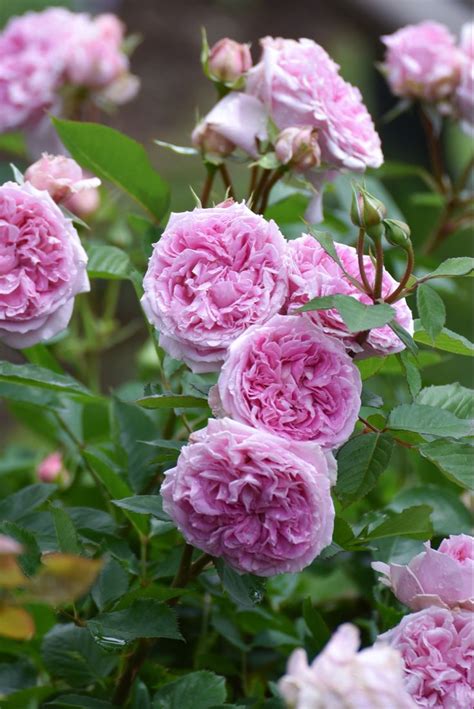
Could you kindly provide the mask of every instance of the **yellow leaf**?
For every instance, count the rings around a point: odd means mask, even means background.
[[[28,581],[21,570],[17,562],[15,554],[0,554],[0,588],[16,588],[14,587],[25,585]]]
[[[42,556],[42,566],[40,572],[30,580],[28,597],[56,605],[70,603],[85,594],[94,582],[103,564],[101,559],[96,560],[69,554],[52,553]]]
[[[28,640],[32,638],[35,631],[35,627],[33,619],[27,611],[22,608],[4,605],[0,605],[0,636],[8,637],[17,640]]]

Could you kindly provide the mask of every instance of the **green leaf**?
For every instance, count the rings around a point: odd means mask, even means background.
[[[415,327],[414,340],[422,344],[428,345],[437,349],[461,355],[474,357],[474,345],[464,337],[452,331],[447,328],[443,328],[441,332],[438,334],[433,342],[428,334],[422,327],[419,320],[415,320]]]
[[[121,597],[128,591],[128,574],[119,563],[115,559],[111,558],[103,567],[91,591],[91,595],[99,610],[103,610],[107,605]]]
[[[140,514],[149,514],[163,521],[170,521],[169,516],[163,511],[162,504],[162,499],[160,495],[156,494],[157,495],[139,495],[117,500],[112,500],[113,504],[123,509]]]
[[[73,624],[56,625],[44,638],[41,649],[44,664],[49,673],[55,678],[66,680],[72,687],[79,687],[102,681],[113,669],[117,662],[116,658],[105,653],[95,642],[87,629],[78,627]]]
[[[425,504],[410,507],[397,514],[388,512],[387,519],[373,529],[362,538],[365,542],[397,536],[407,536],[412,538],[425,540],[431,538],[433,531],[431,520],[430,518],[432,510],[430,506]]]
[[[169,198],[169,188],[160,176],[153,168],[143,146],[134,140],[107,126],[93,123],[69,121],[52,118],[53,122],[60,138],[71,154],[81,166],[100,178],[111,182],[123,190],[138,203],[158,221],[162,219],[168,210]]]
[[[319,611],[314,607],[310,598],[306,598],[303,603],[303,617],[310,632],[314,643],[316,647],[316,651],[319,652],[330,639],[331,633],[327,625]]]
[[[419,279],[423,281],[434,278],[468,276],[474,271],[474,257],[455,257],[453,258],[449,258],[439,265],[434,271]]]
[[[96,278],[117,280],[129,278],[132,267],[129,257],[125,252],[115,246],[101,245],[92,245],[88,250],[88,256],[89,258],[87,266],[88,273],[91,278]]]
[[[264,586],[262,580],[249,574],[239,574],[226,564],[220,559],[215,559],[214,564],[224,588],[235,603],[239,606],[246,608],[253,608],[262,601],[264,593]]]
[[[408,331],[404,328],[395,320],[394,320],[388,324],[392,330],[399,338],[408,350],[415,356],[417,356],[419,350],[413,338]]]
[[[172,394],[170,395],[154,395],[141,398],[136,401],[136,404],[144,408],[151,409],[188,408],[209,408],[208,398],[177,394]]]
[[[43,700],[49,696],[57,692],[57,688],[53,686],[36,686],[30,688],[17,691],[2,699],[2,709],[22,709],[40,706]]]
[[[412,487],[400,493],[393,499],[388,508],[396,512],[402,512],[405,508],[415,505],[429,505],[432,509],[431,519],[434,533],[441,536],[447,536],[451,534],[469,534],[471,530],[471,517],[470,513],[457,495],[450,490],[432,485],[425,485],[421,487]]]
[[[298,309],[298,312],[304,312],[318,310],[337,309],[349,331],[354,333],[384,326],[394,318],[395,312],[393,308],[387,304],[366,305],[360,302],[351,296],[340,295],[316,297],[312,299],[302,307]]]
[[[372,357],[355,362],[359,370],[361,377],[363,381],[377,374],[378,371],[384,366],[386,359],[385,357]]]
[[[31,347],[21,350],[30,363],[49,369],[59,374],[64,374],[63,370],[61,366],[54,357],[46,345],[39,343]]]
[[[451,437],[456,439],[464,437],[470,434],[472,430],[471,426],[468,422],[458,418],[448,410],[417,404],[403,404],[392,410],[389,416],[388,423],[388,427],[393,430],[398,430],[409,431],[423,435],[442,437]]]
[[[404,371],[408,386],[413,400],[415,400],[422,386],[421,374],[414,356],[409,352],[403,351],[397,355],[403,371]]]
[[[416,403],[439,408],[449,411],[460,419],[470,419],[474,418],[474,391],[462,386],[458,383],[426,387],[419,393]]]
[[[62,694],[44,705],[45,708],[50,707],[56,709],[114,709],[114,705],[107,701],[98,699],[87,695],[67,694]]]
[[[178,679],[161,687],[155,695],[153,701],[152,709],[209,709],[224,704],[226,697],[225,679],[205,670],[189,673]]]
[[[342,504],[346,506],[363,497],[375,486],[380,476],[389,464],[394,446],[394,442],[390,435],[378,433],[368,433],[363,435],[358,435],[347,442],[339,451],[337,455],[338,475],[335,491]]]
[[[65,553],[80,555],[82,550],[81,549],[75,527],[67,512],[62,508],[51,504],[50,508],[53,518],[59,550]]]
[[[21,489],[17,492],[10,495],[0,502],[0,520],[18,521],[44,503],[57,489],[56,485],[43,483],[36,483]]]
[[[104,639],[109,641],[116,640],[118,645],[130,642],[139,638],[165,638],[177,640],[183,640],[179,631],[175,614],[167,605],[151,599],[136,600],[127,608],[123,610],[101,614],[87,621],[87,627],[94,637],[98,640]]]
[[[66,394],[79,400],[97,399],[98,397],[91,392],[83,385],[72,377],[65,374],[58,374],[48,369],[30,364],[23,365],[6,362],[0,362],[0,382],[6,382],[28,386],[40,389],[44,389],[62,394]]]
[[[433,342],[442,330],[446,320],[446,310],[443,301],[436,291],[427,285],[423,284],[418,287],[416,292],[418,312],[420,317],[420,321],[423,327]]]
[[[420,453],[440,469],[448,478],[464,488],[474,491],[474,474],[473,470],[474,452],[474,447],[471,443],[462,441],[455,441],[438,440],[422,445],[419,449]]]

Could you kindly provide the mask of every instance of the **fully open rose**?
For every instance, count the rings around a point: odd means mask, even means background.
[[[218,371],[229,346],[246,328],[257,322],[263,322],[280,310],[287,296],[286,242],[275,223],[253,213],[245,205],[229,201],[214,208],[203,209],[197,208],[190,212],[172,214],[164,234],[154,248],[145,278],[142,305],[150,321],[160,331],[160,345],[173,357],[184,360],[195,372]]]
[[[317,442],[323,447],[334,448],[345,442],[352,432],[360,409],[361,382],[359,372],[339,342],[327,336],[308,319],[295,316],[276,315],[265,324],[252,326],[232,344],[221,372],[215,392],[219,396],[221,408],[232,418],[290,439]]]
[[[403,685],[403,666],[399,652],[385,645],[367,648],[357,653],[360,645],[359,630],[354,626],[347,623],[339,627],[324,649],[309,666],[305,650],[296,649],[289,658],[286,675],[280,679],[278,686],[287,706],[292,709],[415,709],[416,705],[410,697]]]
[[[0,340],[13,347],[24,348],[51,338],[66,327],[72,315],[75,295],[90,290],[86,269],[87,257],[71,221],[64,216],[47,192],[38,190],[27,182],[21,186],[15,183],[6,183],[0,187]]]
[[[464,611],[454,612],[450,610],[434,607],[430,607],[416,613],[405,616],[398,626],[380,636],[380,640],[387,642],[400,652],[405,666],[405,686],[419,707],[432,707],[436,709],[471,709],[474,686],[473,664],[474,658],[474,616],[472,612]]]
[[[263,576],[299,571],[309,564],[331,541],[334,518],[334,509],[330,494],[329,469],[325,454],[317,447],[294,443],[229,419],[209,420],[207,427],[191,435],[189,444],[182,449],[176,467],[167,472],[161,491],[165,511],[170,515],[189,543],[216,557],[221,557],[236,570]]]
[[[340,267],[324,250],[313,236],[304,235],[299,238],[289,242],[290,259],[289,266],[290,270],[288,312],[292,312],[314,297],[341,294],[350,295],[365,304],[373,304],[372,299],[365,293],[360,291],[345,276]],[[347,350],[360,356],[385,355],[401,351],[405,346],[388,325],[370,330],[368,335],[362,342],[358,341],[357,334],[350,333],[336,309],[308,311],[303,317],[308,317],[328,334],[341,339]],[[345,244],[335,243],[336,251],[347,273],[354,278],[360,280],[356,249]],[[413,320],[411,312],[403,298],[392,305],[395,309],[397,322],[411,334],[413,330]],[[386,270],[383,271],[382,293],[384,297],[395,290],[398,284]],[[374,283],[375,269],[369,256],[364,256],[364,264],[369,283]]]

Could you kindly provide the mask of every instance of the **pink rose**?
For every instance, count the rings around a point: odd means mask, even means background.
[[[418,707],[430,707],[434,709],[470,709],[472,705],[474,684],[473,680],[474,642],[474,616],[472,612],[464,611],[455,612],[437,607],[430,607],[415,613],[405,616],[398,626],[379,636],[380,640],[388,643],[400,652],[405,666],[405,686]]]
[[[213,45],[210,52],[208,60],[208,65],[211,75],[220,81],[225,82],[234,82],[238,79],[250,69],[252,65],[252,60],[249,45],[240,43],[228,38],[223,38]]]
[[[322,451],[315,457],[316,446],[309,450],[306,445],[288,441],[228,419],[209,420],[207,427],[190,435],[189,444],[182,449],[176,467],[168,471],[161,489],[164,510],[170,515],[189,543],[216,557],[221,557],[236,570],[263,576],[299,571],[308,565],[331,541],[335,510],[330,496],[327,461]]]
[[[184,360],[195,372],[215,371],[220,368],[228,347],[250,325],[267,320],[281,309],[287,295],[286,242],[275,223],[253,213],[242,203],[235,203],[230,200],[220,206],[172,215],[164,234],[154,248],[144,280],[143,308],[149,320],[160,331],[160,345],[173,357]]]
[[[266,140],[267,113],[262,103],[255,98],[239,92],[231,92],[219,101],[195,129],[192,135],[193,144],[201,147],[203,133],[211,131],[253,157],[258,157],[258,140]]]
[[[417,555],[406,565],[373,562],[372,567],[384,575],[381,580],[385,585],[390,586],[399,600],[413,610],[417,611],[430,606],[435,606],[452,608],[457,607],[474,610],[474,538],[466,535],[455,535],[443,540],[437,551],[431,548],[430,542],[425,543],[425,551]]]
[[[326,166],[362,171],[367,167],[379,167],[383,161],[380,139],[374,128],[373,122],[363,102],[359,90],[343,80],[339,73],[339,67],[319,45],[309,39],[291,40],[267,37],[261,41],[263,49],[262,60],[248,73],[247,92],[259,98],[266,106],[272,119],[280,130],[291,127],[311,127],[317,129],[322,161]]]
[[[403,686],[403,665],[399,652],[381,643],[374,647],[367,648],[359,652],[360,641],[358,628],[350,624],[345,624],[339,627],[324,649],[309,666],[305,650],[298,649],[293,652],[288,662],[287,673],[278,683],[279,690],[287,706],[293,709],[415,709],[415,704]]]
[[[326,448],[336,448],[347,440],[352,432],[360,409],[361,382],[358,370],[339,342],[325,335],[306,318],[276,315],[264,324],[255,325],[244,332],[231,345],[216,387],[223,411],[233,418],[256,428],[261,428],[288,439],[315,442]]]
[[[60,202],[77,193],[85,190],[98,187],[102,182],[97,178],[83,179],[83,172],[81,167],[73,160],[62,155],[52,156],[44,153],[41,159],[30,166],[25,173],[25,179],[30,182],[33,186],[40,190],[46,190],[51,196],[55,202]]]
[[[0,187],[0,340],[15,348],[24,348],[51,338],[65,328],[70,320],[76,294],[90,290],[86,269],[87,257],[71,221],[66,218],[47,192],[39,191],[26,181],[24,185],[9,182]]]
[[[430,20],[414,25],[409,25],[381,38],[387,49],[384,68],[390,88],[395,95],[432,101],[442,100],[451,94],[459,81],[462,57],[455,45],[455,39],[444,25]]]
[[[289,297],[287,308],[290,313],[315,297],[339,294],[350,295],[365,304],[372,304],[372,300],[367,294],[360,291],[346,278],[338,264],[327,254],[314,237],[306,235],[288,242],[290,256],[289,263]],[[341,339],[347,350],[360,356],[385,355],[401,351],[405,346],[388,325],[371,330],[362,345],[357,340],[357,335],[349,332],[336,309],[312,311],[304,314],[328,334]],[[336,243],[336,251],[347,273],[360,281],[360,277],[356,251],[353,247]],[[396,312],[396,321],[412,335],[414,329],[412,314],[403,298],[392,305]],[[384,298],[399,285],[385,269],[383,273],[382,292]],[[369,256],[364,256],[364,264],[369,282],[373,282],[375,275],[375,269]]]
[[[45,483],[54,483],[67,484],[70,480],[70,476],[64,465],[62,456],[60,452],[57,451],[50,454],[45,458],[41,462],[38,466],[36,471],[38,480]]]
[[[279,161],[285,165],[289,164],[295,170],[299,172],[304,172],[319,165],[321,161],[321,152],[318,141],[318,131],[310,127],[302,128],[286,128],[279,134],[275,142],[275,153]]]

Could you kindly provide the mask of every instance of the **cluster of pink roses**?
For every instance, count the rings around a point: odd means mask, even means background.
[[[288,244],[275,223],[253,213],[245,204],[228,200],[218,206],[171,216],[168,226],[154,249],[144,281],[143,310],[160,334],[160,345],[173,357],[184,360],[195,372],[220,371],[217,384],[210,391],[209,402],[218,420],[211,420],[206,428],[192,435],[175,468],[168,471],[162,489],[164,507],[190,542],[213,556],[223,556],[235,569],[264,575],[301,570],[331,541],[334,513],[329,486],[335,482],[335,462],[331,452],[351,436],[360,408],[361,379],[350,355],[383,354],[403,350],[403,344],[388,327],[370,332],[363,347],[351,337],[337,311],[299,314],[297,308],[314,296],[345,292],[364,300],[337,263],[331,262],[315,239],[307,235]],[[336,245],[349,274],[357,271],[357,254],[350,246]],[[412,316],[404,300],[400,301],[395,315],[402,326],[413,330]],[[384,296],[398,285],[384,272]],[[368,278],[374,278],[373,264],[367,263]]]
[[[434,709],[471,709],[474,697],[474,537],[458,534],[443,540],[436,552],[426,543],[426,550],[412,559],[408,565],[373,563],[374,569],[384,574],[383,582],[392,587],[397,598],[415,612],[404,617],[398,626],[381,635],[374,646],[357,653],[359,642],[357,629],[347,624],[340,627],[320,655],[309,666],[304,650],[296,650],[289,659],[286,675],[279,681],[279,691],[290,709],[324,709],[328,707],[345,707],[349,709],[414,709],[418,707],[430,707]]]
[[[63,87],[70,86],[88,90],[99,100],[116,104],[124,103],[134,97],[139,87],[139,80],[129,72],[129,60],[123,49],[124,27],[115,15],[105,14],[93,18],[85,13],[74,13],[62,8],[50,8],[42,12],[31,12],[11,19],[0,35],[0,132],[33,127],[43,116],[45,111],[62,112]]]
[[[270,138],[268,127],[270,121],[280,132],[274,141],[273,149],[279,162],[301,173],[317,192],[308,211],[308,216],[313,222],[321,219],[321,186],[335,171],[346,170],[362,172],[368,167],[379,167],[383,161],[380,139],[358,89],[347,82],[340,76],[339,67],[320,45],[309,39],[294,40],[266,37],[261,40],[262,54],[260,62],[253,67],[248,46],[238,44],[228,39],[222,40],[211,50],[209,61],[211,76],[221,80],[230,76],[235,83],[226,82],[230,93],[224,96],[200,123],[193,133],[193,142],[205,152],[226,156],[237,147],[254,158],[267,151]]]
[[[414,25],[409,25],[382,39],[387,48],[383,69],[391,89],[395,95],[425,102],[436,105],[442,114],[449,114],[461,121],[461,125],[467,132],[472,133],[474,126],[474,23],[469,23],[463,26],[460,41],[458,46],[455,38],[444,25],[431,21],[427,21]]]

